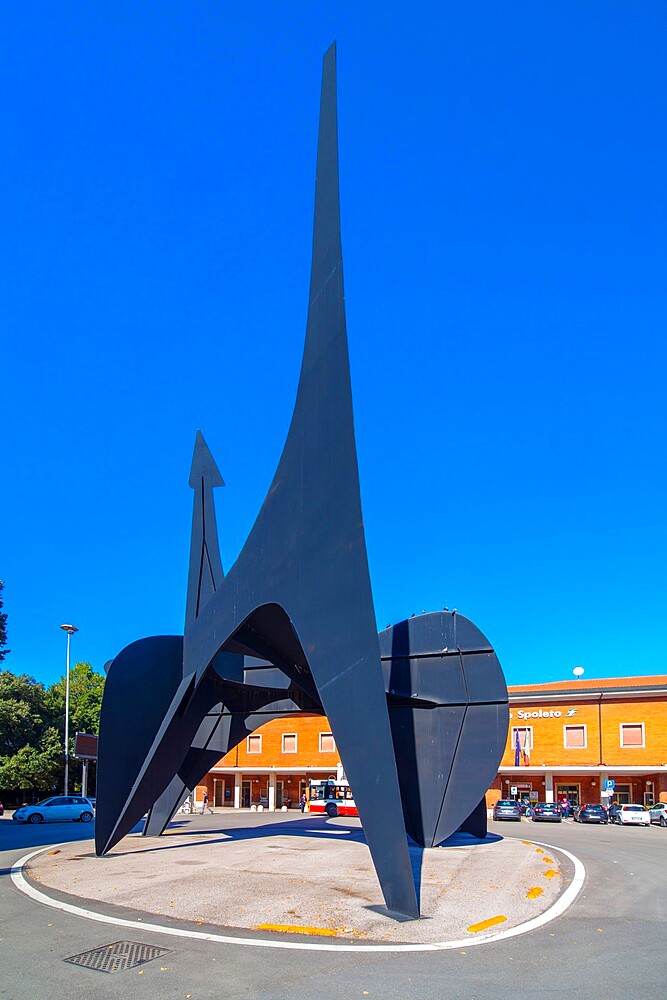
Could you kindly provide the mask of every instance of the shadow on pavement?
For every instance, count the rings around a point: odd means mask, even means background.
[[[36,825],[15,822],[7,816],[0,818],[0,852],[37,849],[59,843],[80,840],[87,840],[94,836],[94,822],[84,824],[72,822],[45,823]]]

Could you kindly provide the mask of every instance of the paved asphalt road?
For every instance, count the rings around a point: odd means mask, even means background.
[[[16,1000],[106,1000],[110,998],[193,998],[255,998],[259,1000],[307,1000],[314,998],[369,998],[373,1000],[442,1000],[446,998],[515,998],[519,996],[614,998],[645,998],[667,996],[667,829],[580,826],[569,821],[562,824],[490,823],[494,833],[543,841],[569,850],[583,860],[588,873],[583,891],[567,913],[535,932],[502,942],[450,952],[386,955],[288,951],[196,942],[114,928],[60,912],[34,902],[16,890],[8,877],[12,863],[32,848],[64,841],[91,838],[91,825],[68,824],[28,827],[0,818],[0,948],[0,997]],[[111,975],[79,968],[62,961],[68,956],[122,939],[161,945],[172,952],[136,970]],[[221,825],[221,815],[188,818],[187,823],[212,831]],[[248,823],[250,814],[224,816],[224,824]],[[256,823],[275,822],[275,816],[259,814]]]

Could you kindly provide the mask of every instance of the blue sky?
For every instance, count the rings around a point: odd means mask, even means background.
[[[196,429],[201,428],[228,485],[216,493],[223,564],[231,565],[248,533],[275,470],[291,415],[305,331],[321,57],[337,38],[342,222],[348,328],[364,516],[378,625],[448,605],[469,616],[494,644],[510,684],[565,679],[579,663],[590,677],[665,672],[663,635],[666,588],[665,366],[667,221],[667,7],[662,3],[306,3],[126,3],[13,3],[4,8],[0,58],[4,150],[0,165],[0,280],[3,414],[0,565],[12,652],[4,665],[50,682],[63,673],[66,620],[79,626],[71,653],[98,668],[135,637],[182,631],[191,515],[188,474]]]

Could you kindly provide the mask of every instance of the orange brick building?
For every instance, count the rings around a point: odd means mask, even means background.
[[[553,802],[567,796],[570,802],[608,802],[607,782],[614,781],[613,796],[619,802],[667,801],[667,675],[649,677],[581,680],[509,687],[510,719],[507,744],[496,779],[486,795],[489,806],[500,797],[530,797]],[[343,777],[342,766],[328,723],[323,716],[301,715],[268,722],[222,759],[196,791],[195,800],[200,802],[206,788],[212,804],[219,807],[244,808],[261,805],[270,810],[298,807],[299,797],[311,780]],[[517,733],[519,745],[517,765]]]
[[[210,771],[204,784],[196,789],[195,802],[202,800],[205,788],[214,807],[249,808],[260,805],[270,810],[297,807],[302,793],[312,780],[342,777],[342,765],[327,719],[322,716],[302,714],[268,722],[222,758],[216,767]]]
[[[502,797],[537,797],[544,801],[560,801],[566,796],[571,803],[610,801],[605,786],[613,780],[613,798],[619,802],[647,803],[667,800],[667,675],[646,677],[572,681],[510,687],[510,723],[506,748],[496,780],[486,796],[489,804]],[[519,746],[519,761],[517,765],[517,735]]]

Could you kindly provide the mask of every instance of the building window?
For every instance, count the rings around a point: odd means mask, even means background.
[[[645,742],[644,723],[636,723],[634,724],[620,724],[620,747],[645,747]]]
[[[564,747],[576,749],[587,747],[587,729],[586,725],[564,725]]]
[[[292,733],[290,734],[283,734],[282,739],[282,753],[297,753],[297,734]]]
[[[335,742],[332,733],[319,733],[319,750],[323,753],[331,753],[335,752]]]
[[[516,760],[517,744],[517,733],[518,735],[519,763],[528,764],[531,752],[534,748],[533,729],[532,725],[527,727],[511,727],[511,742],[510,751],[514,754]]]
[[[262,735],[252,735],[247,737],[247,754],[260,754],[262,749]]]

